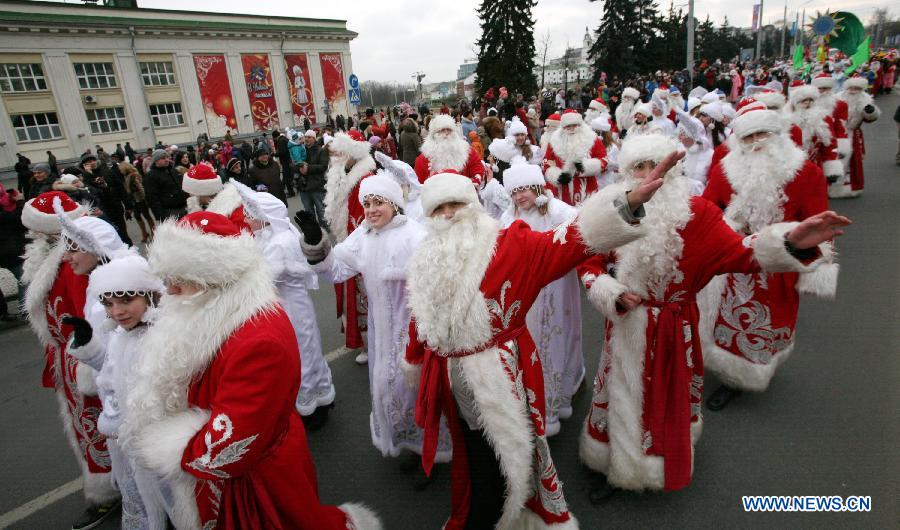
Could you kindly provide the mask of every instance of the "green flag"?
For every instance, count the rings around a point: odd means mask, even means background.
[[[795,47],[793,55],[793,71],[798,72],[802,69],[803,63],[803,45],[798,43]]]
[[[852,61],[850,66],[845,73],[847,77],[860,66],[869,60],[870,54],[870,37],[867,37],[858,47],[856,51],[851,58]]]

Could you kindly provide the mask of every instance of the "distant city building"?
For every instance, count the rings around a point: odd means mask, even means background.
[[[592,72],[590,62],[589,51],[593,43],[589,29],[586,28],[581,48],[568,49],[568,65],[566,65],[566,56],[549,60],[545,67],[538,63],[533,70],[539,85],[541,84],[542,69],[544,78],[543,83],[544,87],[561,88],[566,84],[566,77],[571,88],[590,79]]]
[[[462,80],[475,73],[477,66],[477,62],[467,62],[460,65],[458,69],[456,79],[458,80]]]

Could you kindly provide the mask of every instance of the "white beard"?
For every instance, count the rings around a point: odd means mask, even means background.
[[[643,297],[652,296],[657,299],[664,299],[667,286],[671,283],[677,283],[683,281],[683,275],[678,266],[682,255],[684,242],[679,231],[685,227],[692,217],[690,192],[691,184],[687,178],[681,175],[680,165],[672,169],[665,178],[666,182],[644,206],[646,214],[640,223],[646,231],[644,237],[617,249],[617,279],[631,290]],[[629,175],[622,178],[636,187],[639,181]],[[644,261],[648,256],[650,261]]]
[[[820,94],[818,98],[816,99],[815,106],[823,110],[826,115],[833,115],[835,106],[837,99],[833,93],[833,91],[830,91],[824,94]]]
[[[572,134],[567,133],[562,127],[553,133],[550,139],[550,144],[555,154],[566,164],[570,164],[590,157],[590,152],[595,142],[598,138],[596,134],[586,125],[583,124]]]
[[[437,140],[431,135],[426,138],[421,147],[421,152],[429,160],[431,173],[438,173],[446,170],[461,171],[465,166],[468,160],[470,147],[466,141],[454,133],[449,138]]]
[[[756,152],[746,152],[739,148],[730,150],[728,155],[722,160],[723,168],[734,193],[725,212],[725,218],[731,227],[740,233],[754,233],[771,224],[781,222],[784,216],[784,204],[789,200],[784,191],[785,186],[792,181],[805,162],[806,156],[790,139],[779,136],[773,136],[765,147]],[[728,147],[734,147],[733,143]]]
[[[617,127],[621,131],[625,131],[633,125],[633,118],[632,114],[636,105],[634,101],[629,98],[627,101],[625,100],[616,108],[615,115]]]
[[[814,104],[811,108],[807,109],[794,108],[792,112],[788,115],[789,122],[798,126],[802,132],[802,138],[804,149],[808,150],[810,148],[813,136],[817,137],[821,143],[828,145],[831,141],[831,132],[825,120],[827,113],[823,110]]]
[[[873,99],[871,95],[863,91],[856,94],[851,94],[846,91],[841,93],[840,98],[848,104],[848,119],[847,126],[848,130],[857,129],[862,123],[865,106],[873,104]]]
[[[488,341],[492,335],[489,312],[481,288],[485,272],[494,254],[499,227],[497,222],[486,214],[479,205],[471,205],[458,211],[451,220],[438,217],[424,220],[428,233],[409,260],[407,285],[409,304],[415,318],[419,337],[431,347],[444,352],[472,350]]]
[[[326,177],[326,194],[324,200],[325,210],[324,215],[331,231],[340,243],[349,235],[347,227],[349,216],[348,204],[349,200],[357,200],[357,197],[349,197],[352,191],[362,177],[372,172],[376,166],[374,160],[368,156],[356,162],[349,171],[345,170],[345,166],[348,159],[343,156],[331,158]]]

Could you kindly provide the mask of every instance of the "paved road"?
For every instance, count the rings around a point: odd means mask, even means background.
[[[618,493],[603,506],[591,506],[586,495],[590,476],[578,462],[577,439],[590,396],[582,395],[575,402],[576,413],[550,445],[565,486],[565,495],[583,528],[618,527],[748,527],[885,528],[897,525],[900,463],[896,440],[900,439],[897,357],[900,347],[900,168],[894,165],[896,125],[890,120],[900,99],[897,95],[877,100],[885,115],[868,129],[867,194],[856,200],[834,202],[832,207],[857,221],[840,243],[842,270],[837,301],[803,300],[796,350],[764,395],[744,396],[723,412],[706,414],[705,431],[697,448],[694,481],[688,489],[674,493]],[[423,492],[414,491],[415,477],[403,474],[398,461],[381,458],[371,445],[367,419],[369,410],[366,368],[353,364],[353,355],[344,355],[331,363],[339,396],[329,424],[309,437],[318,472],[320,495],[325,502],[362,501],[379,510],[388,529],[438,528],[449,512],[449,469],[438,467],[435,481]],[[77,478],[77,468],[59,427],[53,395],[39,386],[41,359],[36,341],[27,327],[0,333],[0,425],[0,466],[3,470],[0,516]],[[747,514],[741,509],[741,495],[871,495],[872,513],[859,514]],[[16,528],[66,528],[83,507],[79,491],[48,505],[12,526]],[[333,292],[323,288],[314,295],[326,352],[342,345],[333,313]],[[596,312],[584,312],[586,354],[591,372],[596,369],[602,319]],[[707,381],[707,393],[718,385],[714,380]],[[110,520],[103,528],[115,528],[119,522]]]

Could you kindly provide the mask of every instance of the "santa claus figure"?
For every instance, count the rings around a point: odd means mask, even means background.
[[[459,128],[452,117],[448,115],[438,115],[431,120],[428,130],[428,134],[420,149],[421,153],[415,160],[414,169],[421,183],[436,174],[447,172],[457,173],[467,177],[479,188],[485,172],[484,166],[479,155],[462,136]]]
[[[643,239],[624,245],[604,257],[595,270],[580,270],[589,292],[588,298],[607,318],[605,344],[595,382],[593,397],[580,448],[581,460],[590,468],[606,475],[609,482],[601,481],[591,493],[592,500],[599,501],[609,494],[610,486],[635,490],[677,490],[689,485],[693,467],[693,447],[702,429],[700,409],[703,379],[702,349],[698,332],[699,316],[695,295],[716,275],[728,272],[754,273],[760,271],[810,270],[822,259],[815,245],[833,237],[848,220],[830,212],[812,217],[800,225],[785,223],[770,226],[751,236],[738,235],[722,219],[721,210],[701,197],[690,197],[690,184],[679,167],[667,172],[663,186],[645,206],[647,216],[640,222],[647,235]],[[619,157],[623,185],[635,189],[660,160],[677,150],[674,141],[656,134],[625,140]]]
[[[836,189],[834,196],[857,196],[862,193],[864,186],[864,173],[863,162],[865,155],[865,142],[861,127],[863,123],[871,123],[877,120],[881,113],[880,109],[874,105],[873,97],[866,92],[867,80],[863,77],[852,77],[844,81],[844,89],[839,96],[839,100],[847,104],[848,110],[847,131],[852,141],[852,153],[849,158],[849,191],[846,185],[841,189]]]
[[[833,298],[836,289],[838,264],[822,264],[815,272],[728,274],[717,277],[705,288],[700,298],[702,321],[700,327],[705,369],[718,377],[725,384],[711,396],[706,405],[712,410],[720,410],[742,390],[761,391],[766,389],[778,366],[786,360],[793,348],[800,292]],[[777,114],[761,103],[751,100],[742,107],[734,125],[734,134],[730,140],[732,150],[711,173],[704,197],[724,210],[725,221],[740,235],[748,235],[774,223],[801,221],[826,210],[828,203],[824,180],[818,167],[807,160],[805,154],[782,134],[782,126]],[[830,246],[822,245],[828,259],[832,254]]]
[[[212,166],[202,161],[190,168],[185,174],[182,180],[182,190],[189,195],[187,202],[187,211],[191,213],[203,210],[221,214],[229,218],[233,223],[242,228],[249,228],[246,224],[244,218],[244,211],[240,195],[231,183],[224,183]]]
[[[652,133],[654,130],[651,120],[652,114],[652,106],[648,103],[643,103],[636,106],[631,116],[632,125],[628,129],[626,137],[634,137]]]
[[[830,74],[822,72],[811,80],[811,85],[818,88],[819,94],[816,100],[816,106],[823,110],[831,119],[831,131],[836,141],[835,148],[838,157],[846,167],[837,182],[831,183],[829,187],[829,196],[843,196],[846,189],[846,169],[852,149],[847,129],[848,113],[847,103],[835,96],[834,89],[836,81]]]
[[[627,194],[621,186],[612,185],[586,199],[580,215],[547,232],[534,232],[520,219],[501,231],[497,222],[486,215],[469,180],[451,173],[434,176],[425,183],[422,198],[428,232],[410,260],[407,283],[413,319],[406,361],[420,370],[416,421],[425,428],[423,464],[429,473],[436,452],[441,418],[446,417],[453,443],[452,480],[453,509],[445,529],[480,528],[534,528],[575,529],[578,525],[568,509],[546,439],[547,422],[542,364],[527,326],[526,316],[545,285],[557,280],[598,251],[603,252],[641,236],[642,228],[634,213],[652,194],[658,185],[653,174]]]
[[[627,131],[633,124],[633,120],[632,113],[640,97],[640,93],[635,88],[627,87],[622,91],[621,100],[615,112],[615,119],[617,127],[621,131]]]
[[[74,522],[73,528],[93,528],[113,512],[120,496],[113,485],[110,470],[110,458],[105,441],[96,428],[102,404],[96,395],[93,370],[76,359],[66,350],[73,328],[62,321],[67,316],[84,317],[88,277],[76,275],[69,263],[63,261],[66,246],[59,238],[61,226],[53,207],[54,201],[59,201],[61,208],[70,219],[81,217],[86,211],[62,192],[46,192],[28,201],[23,209],[22,222],[28,230],[32,242],[26,247],[22,281],[27,287],[25,301],[29,322],[44,349],[45,360],[41,385],[55,390],[64,431],[78,462],[82,477],[84,494],[89,506],[81,517]]]
[[[337,133],[328,146],[331,155],[326,176],[325,215],[329,230],[337,243],[344,241],[364,220],[364,210],[357,199],[361,180],[372,175],[376,165],[375,160],[371,157],[369,144],[358,131],[352,130],[348,133]],[[338,318],[342,320],[342,329],[345,334],[345,344],[347,348],[358,349],[364,346],[362,335],[366,328],[366,308],[367,304],[362,280],[357,276],[335,286]],[[367,354],[363,352],[356,357],[357,364],[367,363]]]
[[[784,120],[784,114],[783,110],[786,100],[781,91],[771,88],[763,86],[753,92],[753,96],[747,99],[753,99],[761,102],[766,105],[767,109],[774,111],[777,115],[779,120]],[[722,159],[729,153],[729,142],[721,142],[714,150],[710,170],[718,165]],[[742,105],[739,102],[738,107]]]
[[[602,141],[583,120],[580,114],[572,109],[568,109],[561,116],[560,129],[553,133],[543,163],[545,175],[548,182],[557,188],[555,195],[569,205],[579,205],[591,194],[599,190],[598,178],[607,168],[607,155]]]
[[[609,109],[603,99],[598,97],[590,101],[584,115],[584,122],[589,123],[594,119],[602,115],[609,115]]]
[[[540,139],[541,159],[546,152],[551,136],[559,127],[561,117],[559,113],[553,113],[547,117],[547,118],[544,122],[544,127],[545,127]]]
[[[171,490],[166,510],[175,528],[291,528],[310,529],[381,528],[375,514],[360,505],[325,506],[319,502],[314,465],[307,446],[303,425],[293,403],[300,384],[300,355],[291,321],[279,302],[273,279],[252,235],[242,231],[221,214],[197,212],[159,226],[148,256],[152,271],[166,283],[156,323],[147,331],[142,345],[144,353],[134,367],[136,383],[126,402],[129,415],[120,429],[120,440],[140,465],[166,480]]]
[[[790,124],[789,134],[793,141],[804,150],[810,160],[822,169],[825,177],[829,184],[837,182],[843,173],[843,165],[839,158],[837,151],[837,139],[834,133],[834,122],[832,117],[819,107],[815,103],[819,95],[816,87],[809,85],[798,85],[791,88],[789,94],[790,102],[788,106],[786,119]]]

